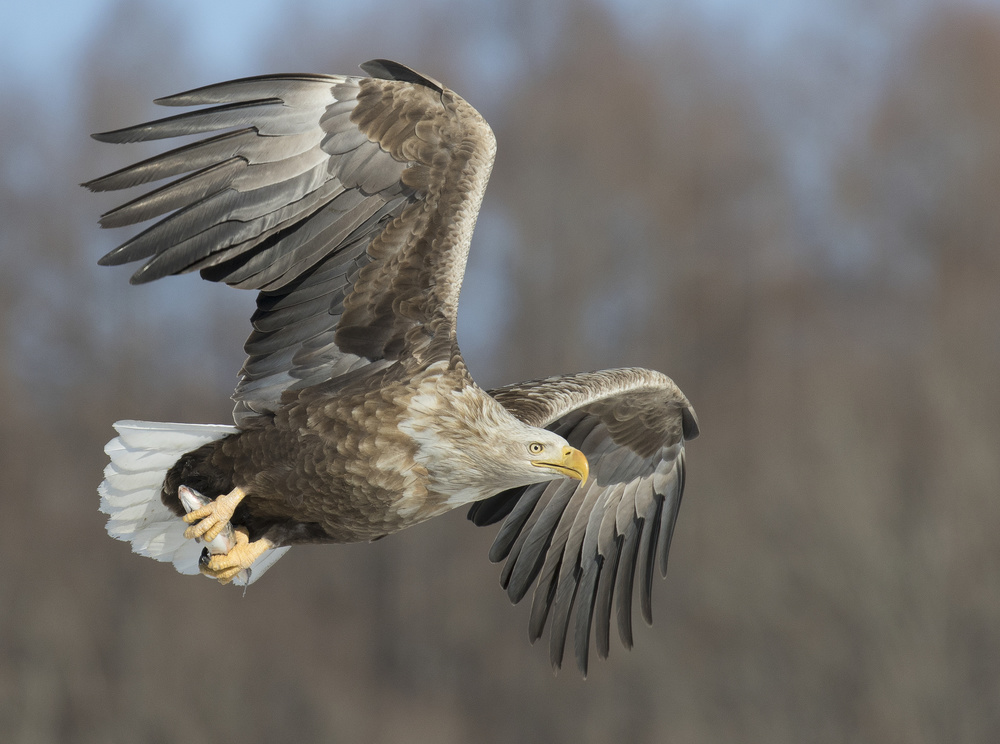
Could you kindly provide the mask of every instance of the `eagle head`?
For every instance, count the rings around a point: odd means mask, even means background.
[[[565,438],[549,430],[528,425],[517,419],[484,392],[475,405],[454,405],[440,407],[435,418],[423,417],[423,425],[418,424],[416,417],[401,425],[400,429],[411,436],[417,447],[415,460],[426,468],[431,481],[430,488],[440,494],[449,496],[448,503],[453,506],[484,498],[504,490],[559,478],[567,478],[585,482],[590,469],[586,456],[567,442]]]
[[[532,478],[531,482],[550,479],[552,476],[569,478],[585,482],[589,472],[589,466],[586,456],[579,450],[571,446],[560,436],[546,430],[529,427],[533,431],[521,443],[526,451],[523,459],[518,464],[523,466],[524,462],[535,470],[533,474],[527,469],[522,470],[526,477]]]
[[[493,420],[489,426],[478,427],[474,438],[466,443],[469,460],[466,478],[475,473],[475,478],[492,493],[507,489],[559,478],[567,478],[585,482],[588,476],[589,466],[586,456],[579,450],[573,447],[561,436],[551,431],[525,424],[504,411],[502,415]]]

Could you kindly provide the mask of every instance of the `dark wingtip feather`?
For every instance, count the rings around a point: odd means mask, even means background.
[[[115,135],[117,135],[120,130],[97,133],[92,133],[90,136],[97,141],[108,143],[116,143]]]
[[[677,480],[674,490],[664,496],[664,503],[661,514],[660,539],[660,547],[658,560],[661,576],[666,577],[669,557],[669,553],[683,495],[685,480],[685,465],[682,451],[676,464],[677,470]]]
[[[518,511],[509,515],[499,531],[489,552],[489,561],[496,563],[507,558],[518,541],[522,542],[527,539],[528,533],[524,528],[526,523],[531,519],[534,507],[544,492],[547,484],[537,484],[519,489],[522,495],[512,500]]]
[[[283,85],[299,83],[328,82],[332,84],[343,81],[344,77],[313,73],[286,73],[252,76],[203,86],[182,92],[154,99],[154,103],[161,106],[180,107],[231,102],[280,94]]]
[[[181,273],[185,270],[186,266],[182,264],[178,265],[176,260],[169,260],[173,258],[167,254],[161,253],[148,261],[130,277],[130,284],[135,285],[143,284],[151,282],[169,275]]]
[[[689,441],[697,438],[700,433],[700,428],[697,416],[693,408],[689,406],[681,410],[682,424],[682,429],[684,438]]]
[[[547,535],[543,545],[540,549],[530,546],[527,551],[530,555],[522,558],[524,551],[522,549],[522,556],[518,556],[519,560],[515,561],[514,570],[511,575],[507,588],[508,597],[514,605],[519,603],[524,597],[541,570],[550,542]]]
[[[610,647],[610,624],[617,571],[623,541],[622,536],[617,536],[615,548],[607,557],[607,563],[602,565],[597,590],[595,594],[594,623],[595,646],[600,658],[604,659],[608,658]]]
[[[575,628],[575,655],[578,668],[585,680],[588,673],[590,640],[594,609],[596,604],[597,586],[601,569],[601,559],[589,563],[580,581],[580,585],[577,594],[577,610]]]
[[[138,270],[130,277],[129,282],[132,285],[138,285],[150,282],[160,277],[153,275],[149,275],[149,273],[145,271],[146,265]]]
[[[509,490],[472,504],[467,515],[468,520],[473,522],[477,526],[488,526],[496,523],[508,516],[526,488],[518,488]]]
[[[576,603],[581,572],[577,566],[572,572],[571,579],[557,583],[552,612],[552,619],[550,627],[550,662],[555,666],[561,666],[565,651],[572,611]]]
[[[90,181],[84,182],[78,185],[94,193],[102,192],[109,190],[102,185],[105,180],[105,177],[100,177]]]
[[[140,140],[140,127],[135,126],[115,130],[91,134],[92,138],[102,143],[121,144],[136,142]]]
[[[153,254],[152,251],[139,252],[129,251],[132,241],[129,242],[114,249],[98,259],[98,265],[103,266],[117,266],[147,258]]]
[[[643,521],[642,535],[640,539],[639,554],[641,560],[640,569],[640,608],[643,619],[649,627],[653,625],[652,605],[652,589],[660,528],[660,522],[663,498],[657,497],[657,511],[651,519]]]
[[[533,599],[529,617],[528,632],[529,642],[533,645],[542,635],[547,622],[552,605],[555,599],[557,587],[557,578],[554,574],[547,583],[543,582],[537,587]]]
[[[631,649],[633,645],[632,620],[632,595],[639,539],[639,521],[636,517],[628,526],[623,537],[623,544],[619,562],[616,586],[617,592],[617,599],[615,606],[619,637],[625,649]]]
[[[359,67],[365,72],[375,78],[408,82],[428,87],[439,92],[443,92],[443,85],[434,79],[427,77],[404,65],[387,59],[375,59],[364,63]]]

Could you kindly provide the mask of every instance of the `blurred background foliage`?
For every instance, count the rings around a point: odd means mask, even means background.
[[[0,56],[0,491],[0,730],[9,742],[542,741],[990,742],[1000,740],[1000,252],[1000,7],[987,2],[756,2],[752,0],[412,2],[89,2],[37,4],[14,12]],[[75,185],[155,151],[98,145],[85,135],[158,116],[152,98],[228,78],[279,71],[349,72],[373,56],[394,58],[442,80],[479,108],[496,130],[500,153],[473,246],[459,335],[473,371],[483,385],[606,366],[643,365],[663,370],[679,383],[698,409],[704,435],[690,446],[688,491],[673,544],[670,576],[654,592],[656,624],[581,681],[571,667],[553,679],[543,650],[526,644],[527,607],[510,607],[486,558],[493,531],[473,529],[459,512],[371,545],[297,548],[244,596],[137,556],[105,535],[95,493],[114,419],[226,422],[253,297],[187,277],[133,289],[124,269],[97,269],[96,259],[127,236],[99,232],[95,216],[116,203]]]

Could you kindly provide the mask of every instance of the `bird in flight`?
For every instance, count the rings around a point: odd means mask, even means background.
[[[157,221],[100,259],[103,265],[143,262],[130,281],[136,284],[187,272],[258,293],[235,399],[234,426],[120,421],[106,450],[111,460],[99,489],[110,535],[131,543],[134,551],[225,583],[250,584],[294,544],[372,541],[464,505],[476,526],[502,523],[488,557],[504,564],[500,582],[516,603],[534,586],[528,631],[533,643],[550,625],[550,662],[560,667],[571,625],[577,664],[586,675],[591,635],[600,657],[607,657],[613,615],[623,644],[631,648],[633,589],[637,583],[641,613],[651,623],[651,587],[656,568],[663,574],[684,486],[684,444],[698,434],[697,418],[687,398],[669,378],[653,370],[629,368],[565,375],[483,390],[468,373],[456,339],[457,308],[470,242],[497,146],[491,128],[474,108],[447,87],[398,63],[378,59],[361,66],[369,77],[307,74],[261,76],[212,85],[158,100],[159,105],[203,108],[95,136],[101,142],[130,143],[193,135],[210,135],[84,184],[91,191],[109,191],[174,179],[101,216],[103,228]]]

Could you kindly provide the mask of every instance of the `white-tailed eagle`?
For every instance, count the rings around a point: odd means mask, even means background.
[[[158,100],[159,105],[208,107],[94,137],[103,142],[124,143],[203,134],[212,135],[84,184],[93,191],[116,190],[177,177],[101,217],[104,228],[159,221],[100,259],[105,266],[142,260],[133,284],[195,270],[208,280],[259,291],[236,394],[235,427],[119,421],[100,493],[110,535],[130,542],[135,551],[220,580],[250,583],[292,544],[372,541],[465,504],[475,525],[503,523],[489,556],[503,562],[502,583],[515,603],[534,585],[529,634],[533,642],[550,623],[550,661],[558,668],[571,624],[575,631],[575,656],[585,675],[592,629],[599,655],[606,657],[613,614],[623,643],[631,647],[632,593],[637,581],[642,615],[651,622],[650,592],[655,568],[666,572],[668,550],[684,487],[684,443],[699,433],[694,411],[678,387],[662,373],[633,367],[548,378],[485,391],[470,377],[456,341],[456,312],[470,241],[495,153],[494,134],[479,113],[450,89],[397,63],[379,59],[361,66],[371,77],[296,74],[255,77],[217,84]],[[215,554],[202,556],[203,540]]]

